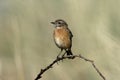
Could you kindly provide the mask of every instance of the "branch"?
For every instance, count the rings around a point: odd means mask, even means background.
[[[42,68],[40,72],[35,79],[36,80],[40,79],[41,77],[42,79],[42,74],[46,72],[48,69],[52,68],[52,67],[55,63],[59,63],[58,62],[63,60],[66,59],[73,59],[77,58],[77,57],[82,59],[86,61],[91,63],[93,67],[97,72],[103,80],[106,80],[102,73],[101,73],[94,63],[94,61],[86,58],[81,55],[72,55],[68,56],[64,56],[56,58],[53,62],[43,69]]]

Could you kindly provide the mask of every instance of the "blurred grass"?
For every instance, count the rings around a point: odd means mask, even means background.
[[[58,0],[60,1],[54,0],[1,0],[0,3],[0,80],[33,80],[39,72],[40,69],[48,65],[52,61],[53,61],[56,56],[60,50],[56,46],[53,41],[52,34],[54,28],[51,26],[50,22],[60,18],[67,21],[72,32],[74,36],[73,41],[73,45],[72,49],[75,54],[79,54],[80,53],[85,56],[89,58],[94,60],[97,66],[107,79],[108,80],[117,80],[120,78],[119,73],[120,75],[120,63],[119,65],[120,59],[120,26],[119,28],[120,22],[120,9],[119,11],[120,4],[120,0],[102,0],[98,1],[94,0]],[[55,68],[50,70],[44,74],[42,80],[81,80],[101,80],[100,76],[97,74],[90,64],[76,59],[77,60],[71,61],[68,60],[53,67]]]

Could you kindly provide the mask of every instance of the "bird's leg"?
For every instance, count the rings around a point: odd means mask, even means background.
[[[64,57],[66,53],[66,49],[64,53],[62,56],[63,57]]]
[[[62,48],[60,52],[57,56],[58,59],[60,55],[61,54],[63,50]]]

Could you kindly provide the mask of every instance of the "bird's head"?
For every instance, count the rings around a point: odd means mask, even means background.
[[[50,22],[54,25],[56,26],[54,27],[67,27],[68,25],[65,21],[61,19],[57,19],[57,20],[54,21],[56,22]]]

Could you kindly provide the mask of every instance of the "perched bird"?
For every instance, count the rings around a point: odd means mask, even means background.
[[[55,27],[53,35],[54,41],[57,46],[58,47],[62,50],[61,51],[58,55],[59,58],[59,56],[63,50],[65,50],[65,54],[64,52],[63,57],[67,52],[67,55],[73,55],[71,50],[72,44],[72,39],[73,35],[69,28],[68,29],[68,25],[64,20],[60,19],[56,19],[58,20],[55,20],[55,22],[51,22]]]

